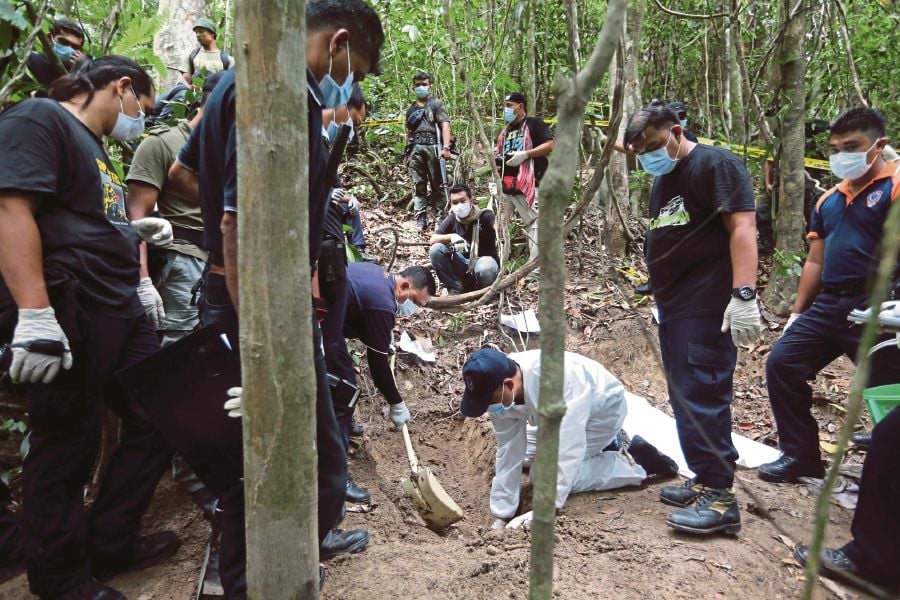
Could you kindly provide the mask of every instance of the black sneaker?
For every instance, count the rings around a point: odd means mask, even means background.
[[[694,503],[700,496],[705,488],[704,485],[696,481],[696,478],[692,478],[677,486],[664,486],[660,491],[660,500],[666,504],[679,507],[685,507]]]
[[[666,521],[667,525],[677,530],[694,534],[708,534],[722,531],[729,534],[736,534],[740,532],[741,526],[739,508],[732,488],[713,488],[704,486],[703,492],[693,505],[683,508],[668,515]]]
[[[60,595],[56,596],[43,596],[42,600],[83,600],[126,600],[126,596],[114,588],[104,585],[94,579],[91,579],[82,583]]]
[[[362,437],[364,434],[364,426],[360,425],[354,420],[351,425],[351,428],[349,434],[352,437]]]
[[[370,493],[364,488],[355,483],[352,479],[348,478],[346,494],[346,501],[356,504],[366,504],[370,502],[371,498]]]
[[[871,443],[872,436],[871,432],[860,432],[852,434],[851,441],[856,445],[863,449],[868,450]]]
[[[847,555],[842,548],[822,548],[817,572],[821,575],[848,585],[865,592],[872,593],[872,586],[882,588],[886,583],[863,572]],[[809,547],[801,544],[796,547],[793,554],[796,561],[806,568],[809,555]],[[884,598],[893,597],[891,593],[899,590],[884,590]]]
[[[117,556],[94,556],[92,570],[95,578],[102,581],[108,579],[117,574],[129,571],[141,570],[159,563],[175,554],[181,542],[173,531],[163,531],[145,536],[138,537],[135,541],[131,551]]]
[[[351,554],[359,552],[365,549],[369,542],[369,537],[368,532],[364,529],[358,529],[345,531],[334,527],[326,536],[320,546],[320,560],[327,560],[339,555],[347,553]]]
[[[628,448],[628,452],[640,466],[642,466],[649,476],[658,475],[664,478],[668,478],[675,477],[678,473],[678,465],[674,460],[662,453],[654,446],[638,435],[634,435]]]
[[[776,461],[760,465],[758,469],[758,475],[760,479],[775,483],[798,483],[800,477],[824,478],[825,471],[821,459],[802,459],[782,454]]]
[[[191,497],[196,506],[202,511],[204,518],[208,521],[212,521],[218,501],[217,497],[207,488],[205,486],[191,493]]]
[[[426,231],[428,228],[428,219],[427,214],[424,210],[416,215],[416,220],[418,228],[422,231]]]

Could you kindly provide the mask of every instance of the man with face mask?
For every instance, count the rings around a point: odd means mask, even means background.
[[[408,160],[408,171],[414,186],[414,203],[415,217],[420,230],[424,231],[428,229],[428,209],[429,205],[442,215],[444,202],[442,192],[443,178],[439,158],[447,159],[451,157],[450,146],[451,134],[449,117],[444,102],[430,95],[432,79],[428,72],[417,72],[413,78],[416,101],[411,104],[406,113],[406,124]],[[436,128],[440,129],[440,140],[442,147],[437,149],[438,133]]]
[[[618,380],[598,363],[578,354],[566,352],[564,360],[565,401],[566,409],[560,428],[556,505],[557,511],[563,507],[570,493],[597,491],[641,484],[649,475],[674,476],[678,470],[677,464],[639,436],[635,436],[626,452],[623,448],[622,426],[627,413],[624,387]],[[519,507],[521,473],[524,466],[535,453],[539,399],[541,350],[534,350],[506,355],[494,349],[484,348],[473,353],[466,362],[462,371],[465,389],[460,408],[463,415],[474,418],[488,412],[497,438],[496,468],[491,488],[490,507],[495,519],[493,528],[516,527],[531,521],[531,511],[513,519]]]
[[[479,208],[473,201],[470,188],[464,184],[456,184],[450,190],[451,214],[446,217],[429,240],[430,248],[429,259],[441,282],[451,295],[486,287],[493,283],[499,272],[499,260],[496,243],[495,217],[493,211]]]
[[[659,312],[660,347],[682,451],[695,477],[681,486],[662,487],[660,495],[662,502],[684,508],[669,514],[667,524],[676,529],[698,535],[720,531],[736,534],[740,529],[740,515],[732,487],[737,453],[731,440],[732,381],[738,346],[756,340],[761,328],[755,288],[757,268],[755,201],[749,175],[741,160],[728,150],[687,141],[676,115],[665,103],[656,101],[632,114],[624,135],[624,145],[636,154],[643,169],[655,176],[650,202],[650,223],[645,244],[645,254]]]
[[[27,59],[27,66],[36,80],[47,90],[55,80],[72,70],[81,57],[85,38],[84,32],[80,25],[68,19],[56,19],[53,24],[49,38],[53,45],[52,52],[59,63],[51,61],[45,53],[31,52]]]
[[[685,102],[679,101],[674,101],[669,104],[669,107],[675,112],[683,131],[684,137],[691,142],[697,143],[698,140],[695,134],[688,130],[688,119]]]
[[[549,128],[544,121],[536,117],[527,117],[527,102],[524,94],[517,92],[506,94],[503,117],[507,125],[498,136],[496,150],[496,165],[502,169],[502,188],[507,204],[507,218],[511,212],[510,207],[514,208],[521,218],[528,240],[530,261],[538,257],[538,186],[549,164],[547,156],[553,149],[555,143]]]
[[[829,140],[831,170],[841,182],[823,195],[813,208],[809,235],[809,252],[801,274],[792,314],[781,337],[767,359],[766,376],[770,401],[776,421],[782,455],[779,460],[759,466],[759,478],[774,482],[796,482],[803,476],[822,478],[824,471],[819,451],[818,424],[810,413],[812,391],[808,383],[822,369],[842,354],[855,361],[862,328],[846,321],[851,310],[866,306],[877,268],[884,225],[891,207],[900,192],[900,162],[885,162],[882,152],[887,143],[885,119],[876,109],[859,107],[848,110],[831,123]],[[873,353],[868,385],[875,386],[900,382],[900,351],[895,347]],[[900,298],[900,267],[895,265],[889,300]],[[879,340],[887,339],[894,334],[884,334]]]

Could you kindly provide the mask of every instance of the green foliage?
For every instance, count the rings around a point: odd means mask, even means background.
[[[806,257],[806,252],[797,254],[776,249],[772,257],[775,275],[780,276],[784,276],[799,277],[802,271],[802,267]]]
[[[153,37],[165,21],[165,15],[149,14],[144,9],[140,0],[132,0],[123,11],[122,22],[119,30],[110,46],[109,53],[128,56],[146,68],[153,68],[157,73],[156,79],[163,77],[166,72],[166,68],[162,61],[153,51]]]

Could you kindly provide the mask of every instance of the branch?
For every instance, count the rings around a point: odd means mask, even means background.
[[[835,0],[835,3],[841,15],[842,20],[842,24],[839,29],[843,38],[845,49],[847,59],[852,81],[859,100],[862,105],[868,107],[869,105],[862,91],[857,70],[856,69],[853,57],[850,38],[848,33],[847,16],[843,4],[840,0]]]
[[[27,59],[33,48],[35,38],[42,33],[42,23],[49,7],[49,0],[42,0],[37,13],[33,30],[26,39],[23,50],[23,56]],[[6,84],[0,91],[0,105],[5,104],[6,101],[13,88],[24,76],[27,64],[27,60],[23,60],[17,67],[16,71]]]
[[[654,0],[655,3],[660,10],[669,15],[672,16],[685,19],[702,20],[709,20],[713,19],[731,17],[733,13],[729,12],[716,13],[708,15],[700,14],[685,13],[669,9],[662,5],[661,0]]]

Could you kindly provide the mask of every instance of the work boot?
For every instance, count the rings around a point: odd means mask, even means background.
[[[851,441],[856,445],[863,449],[868,450],[871,443],[872,433],[863,431],[863,432],[854,433],[851,438]]]
[[[102,581],[110,578],[119,573],[143,569],[159,563],[174,554],[180,546],[180,541],[173,531],[162,531],[150,535],[137,537],[130,551],[114,556],[94,556],[92,569],[94,577]]]
[[[673,477],[678,474],[678,465],[674,460],[662,453],[654,446],[637,434],[632,439],[628,452],[640,466],[642,466],[649,476],[656,475],[667,478]]]
[[[326,578],[326,570],[323,564],[319,564],[319,592],[323,589]]]
[[[677,486],[665,486],[660,489],[660,500],[666,504],[679,507],[685,507],[694,503],[704,491],[705,487],[702,483],[697,482],[696,478],[692,478]]]
[[[346,501],[356,504],[366,504],[370,502],[371,498],[370,493],[364,488],[355,483],[351,478],[348,478],[346,494]]]
[[[334,527],[326,536],[320,546],[320,560],[327,560],[339,555],[347,553],[351,554],[360,552],[366,548],[369,542],[369,533],[364,529],[357,529],[345,531]]]
[[[196,506],[202,511],[204,518],[208,521],[212,521],[216,508],[218,500],[216,496],[211,493],[205,486],[191,493],[191,497]]]
[[[428,231],[428,221],[427,212],[423,211],[416,214],[416,219],[417,225],[421,231]]]
[[[42,600],[126,600],[126,596],[114,588],[104,585],[94,579],[90,579],[58,596],[42,596]]]
[[[739,508],[732,488],[713,488],[704,486],[703,492],[693,505],[681,509],[669,514],[665,523],[676,530],[696,534],[708,534],[723,531],[730,534],[738,534],[741,528]]]
[[[895,589],[882,589],[885,598],[894,597],[892,593],[900,590],[889,582],[883,581],[866,573],[855,563],[849,557],[842,548],[822,548],[818,570],[819,574],[860,590],[871,593],[871,587],[885,588],[884,587]],[[793,555],[796,561],[806,568],[809,557],[809,547],[800,543],[795,549]]]
[[[760,465],[758,471],[759,478],[765,481],[776,483],[799,483],[799,478],[808,477],[822,479],[825,473],[822,461],[818,459],[803,459],[782,454],[776,461]]]
[[[634,288],[634,293],[638,295],[642,295],[646,296],[652,294],[652,289],[649,281],[639,285]]]

